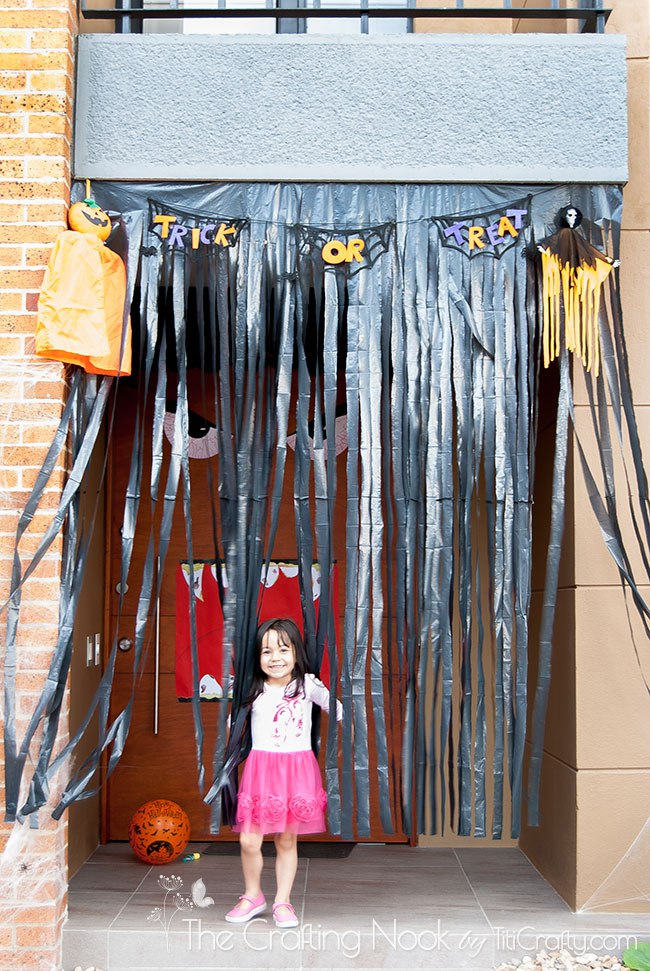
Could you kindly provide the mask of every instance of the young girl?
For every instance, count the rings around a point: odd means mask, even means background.
[[[329,711],[329,691],[314,675],[306,672],[307,659],[301,636],[296,624],[288,619],[273,619],[258,628],[256,643],[256,663],[252,693],[251,727],[252,747],[244,767],[237,800],[237,823],[232,829],[240,834],[240,847],[245,890],[239,901],[226,915],[226,921],[242,923],[267,910],[260,883],[263,864],[262,843],[264,834],[275,833],[277,891],[273,908],[275,925],[284,928],[298,926],[299,920],[289,900],[297,868],[297,834],[325,831],[326,798],[317,761],[311,748],[311,709],[314,702]],[[337,720],[342,719],[342,705],[337,701]]]

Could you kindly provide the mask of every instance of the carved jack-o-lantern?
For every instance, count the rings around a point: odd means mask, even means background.
[[[110,218],[92,199],[87,198],[82,202],[74,203],[70,208],[68,215],[68,221],[71,229],[78,232],[94,235],[105,241],[111,233],[112,227]]]

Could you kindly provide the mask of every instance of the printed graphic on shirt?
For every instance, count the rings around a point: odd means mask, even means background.
[[[288,738],[297,739],[301,738],[303,733],[303,698],[284,698],[277,708],[273,720],[272,740],[276,748],[282,748],[286,742]]]

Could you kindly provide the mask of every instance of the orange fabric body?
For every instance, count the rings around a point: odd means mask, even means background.
[[[68,363],[78,364],[88,372],[111,375],[131,373],[131,328],[128,320],[124,351],[120,368],[120,353],[126,293],[126,272],[122,260],[97,237],[73,231],[64,231],[56,242],[44,278],[38,302],[38,317],[35,339],[37,355]]]

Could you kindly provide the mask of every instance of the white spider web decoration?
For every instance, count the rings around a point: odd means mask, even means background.
[[[609,912],[650,913],[650,815],[635,839],[623,856],[597,889],[585,903],[579,912]]]

